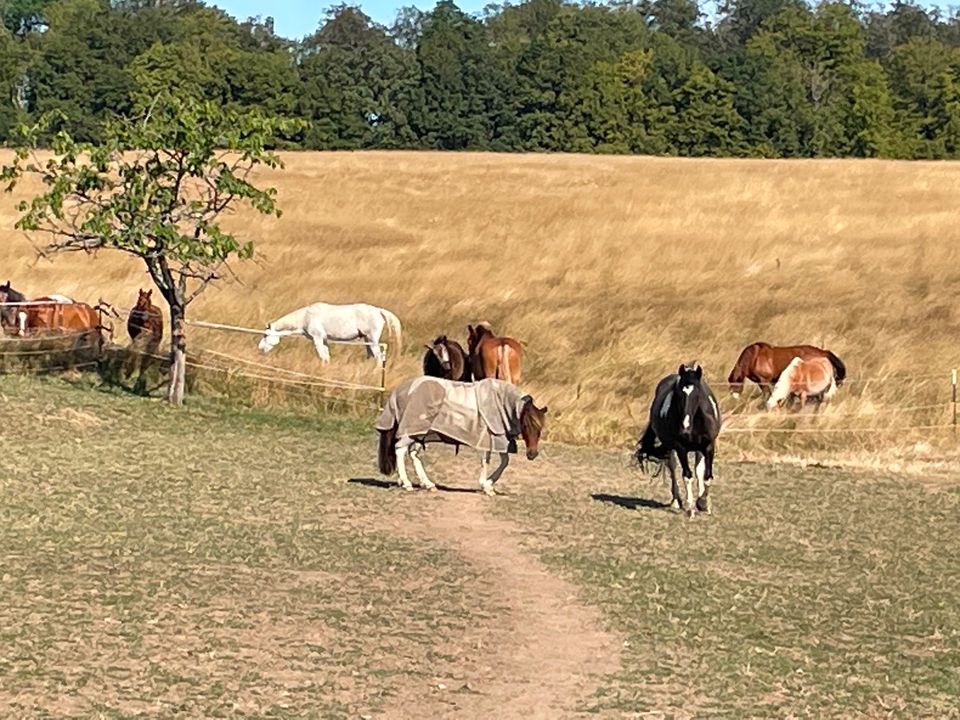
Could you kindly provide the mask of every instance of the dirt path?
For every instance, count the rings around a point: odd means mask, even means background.
[[[522,550],[516,527],[491,515],[490,505],[499,501],[470,493],[440,493],[429,523],[417,532],[452,547],[481,572],[496,592],[496,602],[507,609],[479,626],[464,648],[456,648],[458,674],[449,678],[436,677],[429,686],[405,689],[379,717],[390,718],[512,718],[556,720],[580,716],[575,708],[593,692],[603,674],[617,671],[622,640],[602,630],[601,613],[578,602],[575,587],[552,574],[535,558]]]

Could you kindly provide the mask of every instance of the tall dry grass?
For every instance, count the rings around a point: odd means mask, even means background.
[[[727,442],[747,453],[763,448],[801,455],[815,449],[889,449],[938,456],[956,443],[949,431],[902,429],[949,422],[949,369],[960,364],[960,213],[960,164],[907,162],[694,160],[610,157],[377,152],[287,154],[285,171],[260,173],[258,181],[278,187],[282,219],[267,219],[245,212],[227,220],[230,228],[257,242],[258,261],[237,268],[243,282],[209,290],[192,308],[192,317],[256,326],[310,301],[369,302],[393,309],[405,323],[405,349],[390,363],[390,385],[418,371],[423,342],[442,332],[464,341],[466,323],[484,320],[527,344],[525,387],[551,407],[553,439],[628,444],[640,430],[653,383],[684,360],[699,359],[722,397],[725,410],[755,413],[758,407],[734,405],[722,384],[741,347],[755,340],[826,345],[846,360],[851,380],[832,407],[815,418],[733,418],[730,428],[888,428],[880,437],[867,432],[730,434]],[[55,291],[129,306],[148,277],[135,261],[107,254],[36,262],[29,239],[11,229],[15,215],[10,197],[0,199],[0,274],[31,295]],[[256,337],[191,330],[192,344],[315,374],[376,383],[376,370],[358,348],[334,348],[334,364],[323,370],[308,343],[290,339],[266,359],[256,353]]]

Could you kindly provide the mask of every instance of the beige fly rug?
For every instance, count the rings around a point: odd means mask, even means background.
[[[480,450],[501,453],[516,452],[515,439],[520,432],[520,415],[524,405],[529,399],[516,386],[500,380],[486,379],[473,383],[457,382],[439,378],[423,376],[408,380],[392,391],[384,409],[376,423],[377,430],[389,430],[397,425],[397,437],[416,437],[424,442],[441,441],[444,437]]]

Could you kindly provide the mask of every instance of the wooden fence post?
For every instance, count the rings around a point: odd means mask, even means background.
[[[381,348],[382,356],[380,370],[381,370],[380,377],[380,410],[382,411],[385,405],[386,375],[386,367],[388,347],[387,343],[382,343]]]
[[[954,435],[957,431],[958,413],[958,373],[956,368],[954,368],[951,373],[952,391],[952,422]]]

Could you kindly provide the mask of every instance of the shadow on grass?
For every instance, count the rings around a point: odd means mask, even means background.
[[[670,507],[670,503],[665,503],[655,500],[637,497],[630,497],[600,493],[591,494],[591,498],[596,501],[610,503],[626,509],[635,510],[641,508],[660,510],[664,510]]]
[[[346,481],[350,484],[356,484],[368,487],[386,490],[399,489],[399,486],[396,481],[371,478],[351,478]],[[436,486],[439,491],[447,493],[457,493],[478,494],[482,492],[479,488],[468,488],[452,486],[437,483]],[[497,495],[510,495],[508,493],[498,490]],[[415,485],[413,490],[423,490],[419,486]]]

